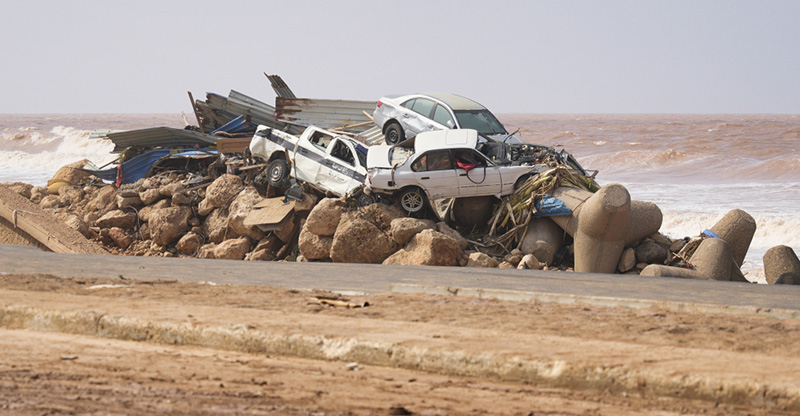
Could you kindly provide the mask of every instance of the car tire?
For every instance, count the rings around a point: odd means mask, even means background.
[[[371,194],[367,193],[360,189],[354,196],[355,200],[358,207],[365,207],[373,204],[377,202],[377,199]]]
[[[269,184],[273,186],[283,186],[287,185],[288,171],[288,165],[285,159],[280,158],[272,161],[268,164],[267,169],[267,176]]]
[[[425,196],[421,189],[416,187],[403,189],[399,195],[399,200],[400,206],[407,214],[415,214],[421,212],[425,206]]]
[[[384,132],[385,142],[388,145],[394,145],[400,142],[404,139],[404,133],[403,129],[399,123],[395,122],[391,122],[386,128]]]
[[[524,182],[528,180],[531,176],[530,174],[526,174],[524,175],[522,175],[515,183],[514,188],[515,192]]]

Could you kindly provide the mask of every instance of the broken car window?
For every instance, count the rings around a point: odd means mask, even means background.
[[[355,161],[354,157],[351,151],[346,145],[345,143],[339,140],[335,143],[330,155],[351,165],[354,165]]]
[[[450,152],[447,150],[434,150],[426,153],[416,160],[412,166],[412,171],[432,171],[452,169],[454,168],[450,157]]]

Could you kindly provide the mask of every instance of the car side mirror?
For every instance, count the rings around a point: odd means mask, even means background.
[[[446,123],[447,127],[451,129],[455,127],[455,125],[453,121],[452,120],[448,120]]]

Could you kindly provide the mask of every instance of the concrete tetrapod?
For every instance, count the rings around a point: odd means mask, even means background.
[[[548,218],[533,218],[528,224],[520,243],[519,248],[524,254],[532,254],[541,262],[548,265],[553,264],[553,259],[556,253],[561,246],[564,239],[564,232],[561,228]]]
[[[743,210],[736,209],[730,211],[709,229],[720,238],[726,241],[731,247],[732,254],[737,266],[741,267],[757,227],[753,217]]]
[[[662,224],[663,216],[659,207],[654,203],[643,201],[632,200],[630,204],[630,215],[626,229],[625,242],[626,246],[636,242],[645,237],[658,232]],[[564,187],[560,187],[553,190],[552,195],[565,203],[573,212],[571,216],[561,216],[549,217],[570,235],[574,236],[578,226],[578,219],[584,202],[594,194],[589,191],[583,189]]]
[[[800,261],[792,248],[784,245],[778,245],[767,250],[763,257],[764,270],[767,283],[771,284],[775,284],[782,275],[788,273],[793,273],[800,276]]]
[[[575,272],[606,273],[614,273],[625,245],[625,239],[630,213],[630,196],[626,188],[619,184],[610,184],[601,188],[584,203],[580,213],[577,230],[574,237],[575,265]]]
[[[730,280],[732,272],[732,267],[736,267],[734,262],[731,261],[732,255],[731,249],[727,242],[721,239],[715,238],[707,238],[701,242],[691,259],[694,270],[670,266],[656,265],[649,265],[642,270],[640,276],[651,276],[685,278],[707,280],[719,280],[726,281]]]

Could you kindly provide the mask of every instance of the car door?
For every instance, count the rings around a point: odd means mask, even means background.
[[[502,181],[500,169],[490,161],[482,154],[473,149],[467,148],[462,149],[454,149],[453,154],[458,181],[459,191],[459,196],[474,196],[497,195],[502,192]]]
[[[431,118],[436,105],[435,102],[429,99],[420,97],[413,100],[410,106],[411,113],[407,112],[403,114],[401,122],[406,130],[406,137],[412,137],[424,131],[430,131],[435,129],[434,122]]]
[[[356,161],[353,148],[345,141],[336,137],[328,148],[328,152],[319,171],[317,179],[317,183],[331,191],[342,196],[346,194],[353,188],[363,183],[365,179],[364,175],[360,174],[356,171]]]
[[[436,199],[450,197],[459,197],[458,181],[457,174],[451,156],[450,151],[446,149],[439,149],[426,152],[415,159],[411,166],[412,174],[414,181],[424,189],[432,199]]]
[[[326,157],[328,149],[333,137],[320,131],[315,131],[304,140],[299,140],[293,155],[294,161],[294,165],[291,170],[290,174],[298,179],[311,183],[315,182],[320,170],[322,162]]]

